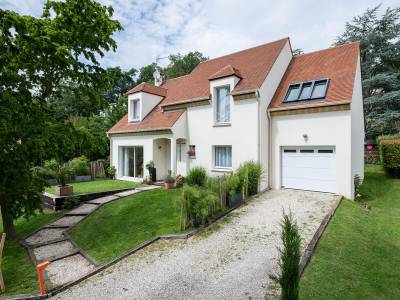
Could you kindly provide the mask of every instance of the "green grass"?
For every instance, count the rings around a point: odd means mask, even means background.
[[[70,232],[75,241],[88,253],[100,263],[104,263],[109,261],[141,243],[157,235],[171,233],[176,233],[180,231],[180,201],[181,189],[175,189],[169,190],[161,189],[157,189],[133,195],[118,201],[112,202],[100,208],[79,224]]]
[[[140,185],[139,183],[127,181],[118,180],[114,180],[108,179],[110,180],[98,180],[83,182],[72,183],[74,194],[83,194],[103,191],[123,189],[128,188],[132,188],[136,187]],[[45,189],[46,192],[54,194],[55,190],[55,186],[50,186]]]
[[[31,262],[25,249],[16,241],[6,241],[3,254],[2,270],[6,289],[5,295],[28,294],[33,293],[38,291],[38,281],[35,267]],[[21,218],[15,221],[15,226],[18,240],[54,219],[62,214],[62,212],[54,212],[45,210],[43,214],[39,214],[36,216],[32,217],[28,220]],[[0,217],[0,232],[3,232],[2,221]]]
[[[335,215],[331,221],[317,247],[316,252],[301,281],[300,289],[301,299],[398,299],[400,291],[400,180],[386,177],[380,166],[366,165],[366,177],[362,189],[363,198],[361,201],[372,207],[372,211],[366,211],[358,207],[360,203],[347,200],[343,200]]]

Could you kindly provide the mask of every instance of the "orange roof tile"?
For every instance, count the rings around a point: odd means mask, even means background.
[[[226,77],[235,75],[236,76],[239,78],[242,78],[242,76],[238,70],[231,65],[227,65],[209,77],[207,78],[210,80],[218,79]]]
[[[300,105],[311,104],[315,104],[317,101],[302,101],[291,103],[283,104],[284,97],[290,84],[311,80],[326,78],[330,79],[326,97],[322,101],[325,103],[331,103],[345,101],[351,101],[352,97],[357,63],[359,58],[359,43],[352,43],[332,48],[330,48],[293,57],[291,62],[277,89],[271,102],[269,108],[273,108],[290,107]]]
[[[167,93],[167,90],[164,88],[147,83],[146,82],[142,82],[142,83],[136,86],[127,92],[127,94],[132,94],[138,92],[144,92],[160,96],[165,97]]]

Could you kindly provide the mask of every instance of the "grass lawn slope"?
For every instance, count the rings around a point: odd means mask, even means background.
[[[3,256],[2,270],[6,291],[4,295],[26,294],[30,294],[38,291],[38,282],[36,269],[29,259],[27,251],[16,241],[6,241]],[[62,212],[57,212],[57,213],[46,210],[45,209],[44,214],[39,214],[35,217],[31,217],[28,221],[23,218],[21,218],[15,221],[15,226],[18,240],[54,219],[62,214]],[[2,221],[0,217],[0,231],[3,232]]]
[[[141,243],[157,235],[171,233],[176,233],[180,231],[180,201],[181,189],[173,189],[171,190],[159,189],[139,193],[105,205],[97,210],[87,218],[80,223],[70,232],[72,236],[77,243],[81,247],[100,263],[104,263],[109,261]]]
[[[358,202],[343,200],[335,215],[330,223],[317,247],[316,252],[301,281],[300,295],[302,299],[399,299],[400,293],[400,180],[387,178],[380,166],[367,165],[362,193],[364,197],[361,201],[372,207],[371,212],[361,209]]]
[[[98,180],[83,182],[72,183],[74,194],[82,194],[112,190],[125,189],[130,188],[134,188],[140,185],[139,183],[127,181],[119,180],[113,180]],[[45,189],[46,192],[54,194],[55,190],[55,186],[50,186]]]

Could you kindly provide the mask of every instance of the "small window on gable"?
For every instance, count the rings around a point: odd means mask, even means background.
[[[328,83],[329,79],[322,79],[318,80],[303,82],[301,83],[291,84],[288,89],[284,101],[285,103],[299,101],[303,101],[317,99],[321,99],[325,98],[327,91]]]
[[[140,118],[140,106],[139,99],[133,99],[135,100],[131,100],[131,120],[136,121],[138,121]]]

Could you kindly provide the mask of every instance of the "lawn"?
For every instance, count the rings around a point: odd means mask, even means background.
[[[301,299],[398,299],[400,291],[400,180],[386,177],[380,166],[366,165],[366,178],[362,188],[363,199],[360,201],[367,203],[372,209],[368,211],[361,209],[358,202],[343,200],[335,215],[331,221],[317,247],[316,252],[301,281]]]
[[[5,295],[26,294],[30,294],[38,291],[38,282],[36,269],[29,259],[27,252],[17,241],[6,241],[3,256],[2,270],[6,289]],[[19,239],[39,228],[62,214],[62,212],[54,212],[45,210],[43,214],[40,214],[27,220],[20,218],[15,221],[15,227],[18,235],[17,239]],[[3,232],[2,221],[0,217],[0,231]]]
[[[127,181],[119,180],[114,180],[108,179],[110,180],[98,180],[83,182],[72,183],[74,194],[84,194],[88,193],[105,191],[123,189],[136,187],[140,185],[139,183]],[[46,192],[54,194],[55,190],[55,186],[50,186],[45,189]]]
[[[162,189],[157,189],[136,194],[114,202],[109,203],[97,210],[87,218],[81,222],[70,232],[72,236],[77,243],[81,247],[100,263],[104,263],[109,261],[141,243],[157,235],[171,233],[176,233],[180,231],[180,201],[181,189],[175,189],[170,190]]]

